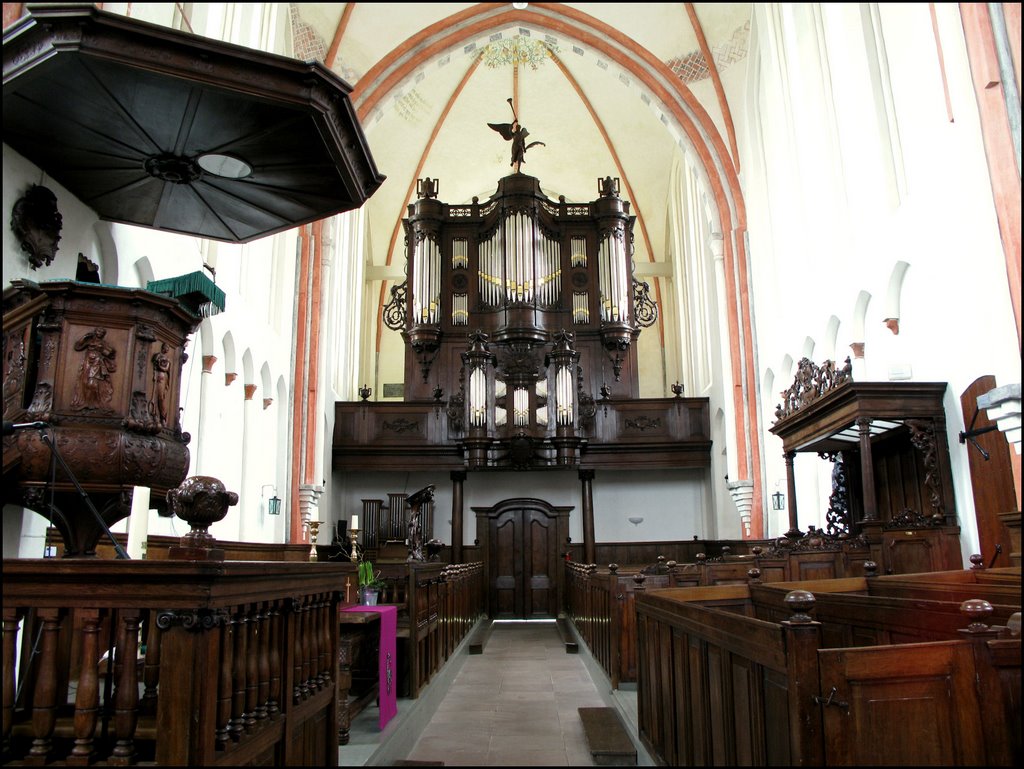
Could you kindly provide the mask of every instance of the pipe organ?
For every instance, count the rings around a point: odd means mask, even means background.
[[[469,468],[578,465],[597,393],[611,391],[624,398],[638,398],[635,340],[643,325],[651,325],[656,314],[643,286],[632,277],[633,223],[629,202],[619,198],[617,179],[598,180],[598,199],[580,204],[547,198],[535,177],[515,173],[500,180],[495,194],[483,202],[476,198],[468,205],[450,205],[437,200],[437,180],[421,179],[404,223],[408,264],[406,285],[392,291],[393,302],[384,310],[385,324],[401,332],[406,343],[405,401],[434,400],[446,408],[448,439],[459,444]],[[648,304],[646,310],[636,311],[637,302]]]

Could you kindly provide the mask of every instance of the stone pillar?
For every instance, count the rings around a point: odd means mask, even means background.
[[[204,470],[205,465],[204,461],[205,447],[209,442],[208,431],[205,418],[206,408],[210,403],[210,381],[214,366],[217,361],[216,355],[202,355],[202,369],[200,393],[200,407],[198,425],[198,439],[195,443],[196,449],[196,462],[192,469],[196,475]]]
[[[582,497],[582,517],[584,541],[584,563],[596,563],[595,529],[592,486],[592,482],[595,476],[595,470],[580,470],[578,474],[582,485],[581,493]]]
[[[452,509],[451,522],[452,530],[451,553],[451,563],[456,564],[463,562],[464,512],[463,491],[464,483],[467,477],[467,473],[463,471],[451,471],[450,476],[453,485],[452,492]]]
[[[247,500],[249,509],[242,508],[239,526],[240,538],[244,541],[252,540],[259,529],[259,507],[262,503],[261,495],[257,493],[258,489],[254,487],[250,488],[250,453],[255,449],[253,437],[253,399],[257,386],[253,384],[245,384],[244,389],[243,416],[243,438],[241,448],[241,466],[240,487],[243,491],[242,498]]]

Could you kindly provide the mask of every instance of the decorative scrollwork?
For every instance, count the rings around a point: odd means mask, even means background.
[[[925,470],[925,484],[929,493],[929,501],[937,516],[942,516],[944,512],[941,491],[939,466],[934,427],[930,422],[919,420],[904,420],[910,431],[910,439],[913,446],[923,454],[923,462]]]
[[[809,525],[807,534],[793,541],[784,536],[776,540],[774,544],[764,551],[765,556],[772,558],[780,557],[795,552],[833,552],[842,550],[844,540],[831,536],[822,530]]]
[[[641,416],[634,419],[629,419],[625,420],[625,426],[630,429],[638,430],[642,432],[651,429],[655,429],[661,427],[661,419],[657,417],[652,419],[646,416]]]
[[[61,237],[62,217],[58,210],[56,195],[48,188],[38,185],[32,185],[24,195],[15,202],[12,210],[11,229],[27,256],[30,267],[34,270],[45,265],[50,265],[55,257]]]
[[[834,362],[828,359],[820,368],[806,357],[799,361],[796,375],[793,384],[785,391],[781,393],[783,400],[776,408],[775,417],[780,420],[809,405],[840,385],[852,379],[852,363],[848,356],[842,368],[837,368]]]
[[[632,280],[635,319],[638,325],[645,328],[652,326],[658,320],[658,309],[656,304],[650,296],[650,288],[648,283],[639,281],[635,277]]]
[[[419,421],[411,421],[403,418],[399,418],[392,421],[384,421],[382,426],[385,430],[389,430],[399,434],[419,429]]]
[[[383,321],[388,328],[395,331],[399,331],[403,329],[406,323],[407,293],[407,281],[391,287],[391,298],[387,305],[383,308]]]
[[[578,421],[580,430],[588,429],[592,427],[596,413],[596,402],[592,395],[584,390],[584,383],[583,370],[582,366],[577,366],[577,390],[578,412],[579,417]]]
[[[917,511],[910,508],[905,508],[883,525],[883,529],[887,530],[906,529],[915,529],[930,528],[941,524],[941,515],[938,520],[933,516],[927,516]]]
[[[848,496],[846,472],[841,453],[820,456],[829,459],[833,462],[832,479],[832,491],[829,498],[829,506],[826,512],[826,534],[832,537],[848,534],[850,529],[850,517],[848,505]]]
[[[157,614],[156,623],[158,628],[165,631],[175,626],[179,626],[188,631],[197,632],[210,630],[228,621],[228,614],[223,610],[198,609],[190,611],[168,610],[162,611]]]

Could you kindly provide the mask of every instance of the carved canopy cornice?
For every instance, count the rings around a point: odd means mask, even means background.
[[[806,357],[799,361],[796,375],[793,383],[787,390],[782,392],[782,403],[776,407],[776,418],[782,420],[802,408],[817,400],[830,391],[847,381],[852,381],[852,364],[848,356],[842,368],[837,368],[833,361],[828,360],[820,367]]]

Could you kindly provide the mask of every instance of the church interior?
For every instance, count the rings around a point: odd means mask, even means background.
[[[1020,764],[1020,4],[962,3],[4,3],[3,764],[405,765]]]

